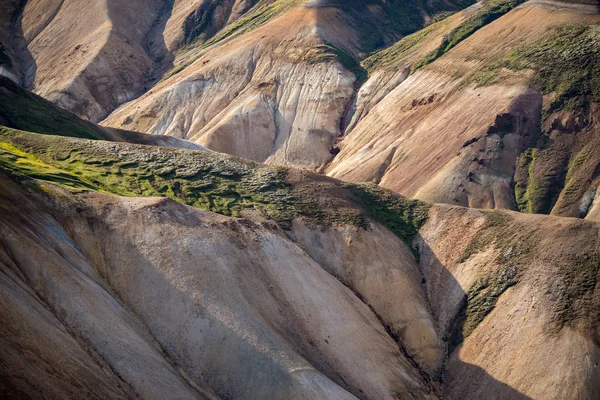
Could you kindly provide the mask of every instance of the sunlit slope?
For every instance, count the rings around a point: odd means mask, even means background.
[[[359,93],[355,116],[339,147],[341,151],[327,169],[328,175],[352,181],[373,181],[402,194],[430,201],[486,208],[504,208],[534,212],[550,212],[562,188],[567,187],[573,171],[569,170],[584,144],[592,145],[597,127],[594,117],[598,99],[598,23],[600,16],[594,7],[564,3],[528,2],[509,12],[517,1],[490,1],[473,7],[402,41],[397,45],[366,60],[364,64],[373,72]],[[591,180],[587,181],[563,208],[578,207]],[[553,161],[532,167],[530,180],[527,173],[533,154],[544,154]],[[577,216],[575,212],[557,211],[561,214]],[[558,158],[547,154],[556,151],[562,153]]]

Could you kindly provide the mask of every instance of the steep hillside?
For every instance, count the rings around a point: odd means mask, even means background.
[[[598,225],[590,221],[495,211],[481,211],[409,201],[373,185],[348,184],[304,171],[262,165],[214,153],[85,140],[4,130],[0,134],[0,231],[0,293],[2,316],[9,323],[0,328],[0,389],[8,398],[36,397],[149,398],[204,398],[521,399],[597,398],[600,393],[598,324],[600,315]]]
[[[596,7],[569,3],[529,1],[521,5],[515,0],[491,0],[479,4],[404,39],[395,45],[363,61],[371,76],[359,92],[353,118],[339,147],[339,152],[327,170],[328,175],[347,180],[376,182],[399,193],[429,201],[485,208],[503,208],[534,212],[552,212],[560,215],[585,216],[595,194],[594,157],[586,158],[598,132],[596,119],[598,99],[598,27],[600,12]],[[589,161],[577,175],[572,167],[582,165],[584,159]]]
[[[3,15],[8,22],[0,21],[0,43],[12,50],[19,79],[25,87],[86,119],[96,122],[103,118],[119,105],[140,95],[172,65],[175,53],[179,48],[203,35],[208,38],[228,23],[234,21],[252,6],[254,2],[245,0],[218,2],[203,0],[185,1],[173,0],[132,1],[104,0],[91,2],[78,0],[30,0],[26,2],[7,2]]]
[[[600,398],[600,9],[594,0],[559,2],[552,0],[351,0],[26,0],[0,3],[0,398],[5,399],[172,399],[551,400]]]
[[[0,74],[8,76],[63,107],[93,121],[103,120],[105,126],[191,140],[214,150],[272,164],[301,167],[349,181],[372,181],[403,195],[433,202],[600,219],[596,197],[598,184],[596,147],[598,98],[598,27],[600,10],[594,1],[514,0],[485,0],[468,7],[471,1],[402,1],[264,0],[119,2],[111,0],[95,1],[92,20],[79,17],[88,6],[79,0],[57,1],[32,0],[25,3],[6,2],[0,26]]]
[[[264,162],[305,167],[315,170],[323,168],[333,157],[332,152],[357,86],[365,74],[357,61],[363,55],[421,27],[436,10],[457,9],[452,4],[411,2],[356,1],[343,3],[332,1],[279,1],[266,8],[259,7],[203,45],[182,50],[175,61],[175,68],[147,93],[115,111],[102,123],[109,126],[190,139],[212,149]]]
[[[25,130],[38,133],[93,139],[99,139],[153,145],[200,150],[206,150],[204,147],[191,142],[171,137],[156,135],[150,135],[134,132],[101,127],[86,121],[40,97],[21,88],[16,83],[5,77],[0,77],[0,126]]]

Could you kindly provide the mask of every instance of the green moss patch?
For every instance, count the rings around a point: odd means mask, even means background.
[[[600,24],[594,25],[564,25],[559,27],[553,35],[530,46],[526,46],[517,50],[506,57],[503,63],[504,67],[516,70],[523,69],[532,69],[536,71],[531,83],[544,94],[554,93],[554,98],[546,112],[550,114],[565,107],[577,108],[582,106],[584,97],[591,96],[594,101],[600,101]]]
[[[393,192],[383,189],[374,183],[369,184],[346,184],[346,187],[355,195],[366,212],[368,216],[386,226],[412,248],[412,242],[422,225],[426,222],[431,205],[417,200],[407,199],[394,194]]]
[[[286,219],[294,216],[293,207],[287,210],[286,204],[291,198],[290,188],[285,182],[285,170],[274,167],[260,167],[254,164],[248,164],[229,156],[207,153],[146,146],[120,145],[103,142],[66,141],[52,136],[46,137],[3,129],[1,133],[3,142],[0,151],[1,164],[4,169],[17,174],[80,190],[92,190],[124,196],[163,196],[194,206],[229,216],[239,216],[240,211],[245,208],[255,207],[274,219]]]
[[[460,25],[448,33],[444,38],[440,46],[413,66],[413,72],[426,65],[431,63],[439,58],[478,30],[494,21],[507,13],[520,4],[525,0],[489,0],[484,2],[483,7],[477,11],[464,22]]]
[[[167,197],[182,203],[228,216],[238,217],[246,209],[256,210],[266,218],[275,221],[283,228],[290,228],[293,218],[302,217],[319,225],[338,224],[350,224],[368,229],[368,216],[380,222],[410,245],[414,236],[427,217],[429,206],[417,201],[407,200],[374,185],[347,184],[331,179],[319,181],[322,177],[314,176],[315,182],[309,180],[298,183],[290,183],[288,170],[281,167],[264,165],[217,153],[99,141],[91,141],[28,133],[9,129],[0,129],[0,169],[18,178],[29,178],[62,186],[77,191],[96,191],[118,195],[135,197],[152,196]],[[353,200],[340,203],[340,198],[348,198]]]
[[[514,187],[515,193],[515,198],[519,211],[528,213],[532,213],[538,208],[539,198],[540,200],[539,186],[536,181],[533,172],[537,151],[536,149],[529,149],[521,155],[518,164],[518,168],[527,171],[525,180],[516,182]]]
[[[520,47],[494,63],[489,67],[476,73],[471,79],[479,85],[484,85],[494,83],[501,69],[518,70],[530,69],[536,71],[531,80],[531,86],[545,94],[554,94],[553,99],[549,105],[544,111],[545,118],[557,111],[564,109],[576,109],[584,106],[587,97],[595,101],[600,101],[600,25],[569,24],[560,26],[549,36],[543,38],[532,44]]]

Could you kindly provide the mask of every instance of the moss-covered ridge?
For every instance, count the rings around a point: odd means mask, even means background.
[[[583,106],[586,97],[590,97],[593,101],[600,102],[600,24],[589,25],[581,24],[568,24],[559,26],[550,36],[542,38],[531,45],[522,46],[502,58],[485,70],[478,73],[474,79],[484,75],[488,77],[481,83],[486,84],[495,82],[501,69],[517,70],[530,69],[536,72],[531,81],[532,86],[544,94],[554,94],[553,98],[545,112],[546,116],[565,108],[575,109]]]
[[[346,223],[368,228],[368,216],[385,225],[410,245],[414,236],[426,218],[429,206],[418,201],[408,200],[372,185],[349,184],[311,174],[300,182],[290,178],[290,170],[281,167],[264,165],[217,153],[77,139],[35,134],[9,129],[0,129],[0,168],[13,176],[47,182],[77,191],[90,190],[124,196],[158,196],[171,198],[179,202],[225,215],[237,217],[244,210],[253,209],[287,229],[295,217],[303,217],[321,225]],[[320,181],[318,190],[299,189],[317,185],[310,180]]]

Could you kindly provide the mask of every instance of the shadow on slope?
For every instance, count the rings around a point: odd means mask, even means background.
[[[404,240],[410,243],[411,239],[422,222],[417,202],[411,206],[407,206],[402,198],[391,195],[398,201],[384,197],[378,200],[378,192],[383,192],[383,189],[376,188],[366,193],[356,194],[356,187],[352,190],[342,183],[331,178],[319,177],[319,179],[327,182],[329,186],[323,194],[322,202],[300,198],[306,191],[295,191],[292,196],[284,194],[285,183],[280,182],[283,186],[276,189],[274,193],[268,196],[264,194],[262,201],[267,201],[263,205],[273,219],[279,218],[285,228],[285,222],[291,218],[301,216],[308,218],[318,224],[357,224],[361,229],[366,229],[367,220],[362,211],[366,206],[369,215],[376,219],[380,220],[396,233]],[[120,266],[131,265],[131,260],[137,260],[139,268],[145,265],[144,256],[139,254],[133,258],[129,257],[138,251],[136,244],[131,244],[129,239],[125,237],[109,239],[110,235],[114,235],[117,233],[101,225],[94,225],[94,216],[85,211],[85,207],[75,207],[67,207],[71,209],[68,221],[62,220],[61,225],[72,227],[66,230],[71,232],[65,237],[76,235],[79,239],[68,240],[64,243],[77,243],[72,246],[87,256],[97,273],[104,277],[110,286],[115,288],[119,285],[125,285],[116,290],[122,300],[132,305],[135,303],[136,314],[146,321],[151,321],[154,309],[147,310],[144,305],[139,304],[139,299],[134,296],[144,290],[142,271],[119,270]],[[174,233],[164,232],[160,243],[156,243],[156,249],[161,253],[159,265],[156,260],[150,270],[165,268],[169,269],[181,264],[177,269],[194,262],[179,262],[181,257],[186,258],[191,248],[186,248],[187,241],[182,239],[181,235]],[[199,169],[192,176],[205,176],[215,183],[213,174],[217,173],[223,179],[230,179],[231,173],[236,174],[233,169],[229,175],[226,170],[215,170],[217,164],[212,166],[210,172],[203,171],[197,161],[193,161],[194,157],[223,158],[223,163],[227,157],[231,160],[230,168],[246,168],[252,173],[264,177],[265,172],[252,171],[261,168],[258,164],[236,161],[231,157],[220,156],[204,153],[190,153],[190,158],[186,161],[188,165],[183,164],[177,170],[184,175],[180,176],[181,185],[185,185],[186,180],[190,180],[190,176],[185,176],[185,172],[182,167]],[[170,332],[173,327],[179,324],[174,321],[166,326],[156,326],[152,332],[163,332],[160,341],[168,355],[179,360],[179,364],[183,365],[187,373],[197,377],[197,383],[206,378],[206,374],[197,368],[193,362],[186,355],[185,349],[174,343],[172,337],[177,336],[175,332],[165,333],[165,329]],[[349,387],[344,380],[343,375],[336,375],[335,368],[320,358],[320,352],[312,349],[310,341],[306,335],[301,335],[300,339],[296,337],[293,342],[299,344],[300,348],[295,350],[300,354],[305,355],[318,368],[343,387]],[[497,381],[478,367],[468,368],[469,374],[477,377],[484,387],[492,387],[506,398],[522,399],[519,394],[509,387]],[[121,161],[110,161],[108,156],[102,157],[100,153],[95,156],[111,163],[104,174],[113,175],[117,173],[111,165],[115,162],[121,162],[122,168],[119,181],[124,182],[129,174],[127,166],[132,167],[132,158],[138,150],[128,145],[125,153],[121,154],[112,148],[111,153],[113,158],[121,158]],[[166,207],[163,215],[165,226],[172,226],[193,227],[200,223],[193,218],[186,216],[190,209],[182,209],[177,213],[173,214]],[[457,313],[459,311],[461,302],[466,296],[458,283],[440,262],[438,267],[441,278],[440,279],[453,293],[452,299],[456,302]],[[208,204],[200,203],[200,207],[227,214],[232,200],[232,192],[217,192],[213,193]],[[240,286],[234,286],[240,288],[253,281],[257,282],[255,286],[262,282],[269,281],[262,275],[266,272],[261,270],[262,261],[257,259],[251,262],[252,268],[243,270],[243,277],[238,277]],[[56,149],[52,150],[44,141],[45,137],[38,137],[34,147],[25,147],[30,151],[35,147],[40,151],[34,154],[41,157],[43,152],[50,157]],[[270,292],[267,297],[275,299],[270,301],[269,306],[262,305],[272,311],[279,307],[284,307],[286,296],[275,295]],[[278,335],[283,335],[285,341],[289,340],[297,329],[288,330],[289,322],[277,319],[279,321]],[[237,350],[230,353],[228,360],[235,365],[241,364],[240,357],[247,360],[250,355],[245,349],[236,354]],[[245,228],[240,227],[235,229],[241,237],[232,242],[233,246],[241,246],[246,249],[248,245],[243,243],[247,240],[248,233]],[[293,179],[296,184],[301,183],[310,186],[310,179],[316,179],[314,174],[300,174]],[[146,196],[151,195],[165,195],[159,192],[148,193],[144,190],[140,191],[132,186],[128,195]],[[196,305],[192,307],[200,307],[197,303],[198,299],[190,299],[191,294],[179,293],[181,301]],[[147,284],[157,285],[162,273],[152,274],[148,278]],[[80,152],[90,148],[90,146],[83,146],[78,150],[74,148],[70,149],[64,144],[59,146],[69,153]],[[210,379],[213,385],[220,386],[224,377],[216,373]],[[107,167],[97,163],[92,159],[88,159],[88,168],[103,169]],[[257,295],[256,290],[241,295],[245,300],[238,299],[237,303],[243,302]],[[171,298],[175,295],[168,291],[160,296],[153,295],[156,299]],[[134,168],[143,168],[152,175],[156,173],[156,169],[146,168],[141,164]],[[232,292],[231,296],[239,296],[236,290],[228,289],[224,292]],[[247,374],[248,380],[254,379],[252,372],[245,372],[241,375]],[[207,301],[204,306],[209,308],[214,305],[214,301]],[[219,365],[232,372],[227,363],[223,364],[219,361]],[[168,244],[171,237],[177,237],[179,241]],[[181,200],[188,202],[190,194],[186,194]],[[86,227],[82,228],[80,224],[92,223],[92,227]],[[269,386],[268,379],[262,383],[263,388]],[[143,235],[142,231],[138,233],[132,231],[131,234],[136,236]],[[136,289],[131,289],[130,285],[143,285]],[[21,148],[26,142],[15,141]],[[114,192],[111,186],[107,186],[103,189]],[[251,198],[245,200],[256,202],[261,199]],[[396,222],[390,225],[390,219],[399,218]],[[212,249],[216,252],[227,252],[225,248],[218,250]],[[272,335],[263,331],[259,336]],[[20,136],[31,135],[33,140],[35,135],[21,133]],[[52,140],[64,141],[69,139],[56,138]],[[172,155],[168,158],[177,161],[177,158]],[[86,175],[84,174],[76,179],[85,179]],[[261,314],[266,311],[262,309],[256,311]],[[164,248],[171,249],[165,255]],[[34,227],[29,230],[35,231],[39,228]],[[246,179],[239,176],[235,180]],[[288,209],[288,214],[280,214]],[[121,274],[129,274],[127,279]],[[141,315],[140,310],[144,310],[145,315]],[[27,185],[26,181],[21,181],[23,185]],[[454,319],[455,315],[451,315],[450,320]],[[248,322],[252,326],[256,322]],[[215,364],[217,360],[208,362]],[[78,141],[80,146],[85,143]],[[120,219],[116,214],[113,218]],[[72,162],[64,165],[74,165]],[[264,366],[264,361],[258,363]],[[269,205],[269,201],[276,203]],[[160,309],[162,305],[155,305]],[[110,146],[126,146],[124,145],[114,145]],[[140,161],[133,158],[136,163]],[[62,184],[60,180],[55,183]],[[277,182],[277,177],[272,177]],[[254,207],[254,202],[249,204]],[[354,388],[354,393],[359,394]],[[274,169],[273,166],[266,169]],[[164,202],[158,204],[170,204]],[[89,229],[92,233],[86,233]],[[264,251],[260,245],[260,251]],[[154,323],[161,324],[155,320]],[[101,172],[97,177],[102,176]],[[415,364],[415,371],[418,370]],[[197,186],[195,190],[201,188]],[[222,208],[225,203],[226,208]],[[79,189],[87,189],[83,187]],[[277,315],[276,311],[273,315]]]
[[[443,339],[447,349],[447,354],[443,372],[439,382],[445,396],[450,400],[472,399],[507,400],[530,400],[530,398],[512,387],[496,379],[480,367],[460,360],[460,353],[464,340],[477,326],[493,308],[501,293],[491,301],[486,297],[484,315],[474,320],[473,315],[473,303],[478,303],[477,294],[466,293],[453,275],[437,257],[432,249],[419,234],[417,241],[419,242],[418,251],[422,256],[420,266],[423,270],[424,289],[430,301],[432,312],[438,325],[438,333]],[[470,382],[470,388],[476,387],[477,391],[466,393],[455,393],[452,387],[447,388],[445,378],[449,367],[460,372],[460,380]]]
[[[0,76],[0,125],[21,130],[44,134],[98,140],[103,140],[141,144],[193,149],[194,150],[207,150],[202,146],[185,140],[159,135],[151,135],[130,131],[102,127],[81,119],[74,114],[57,106],[41,97],[20,87],[8,78]]]

